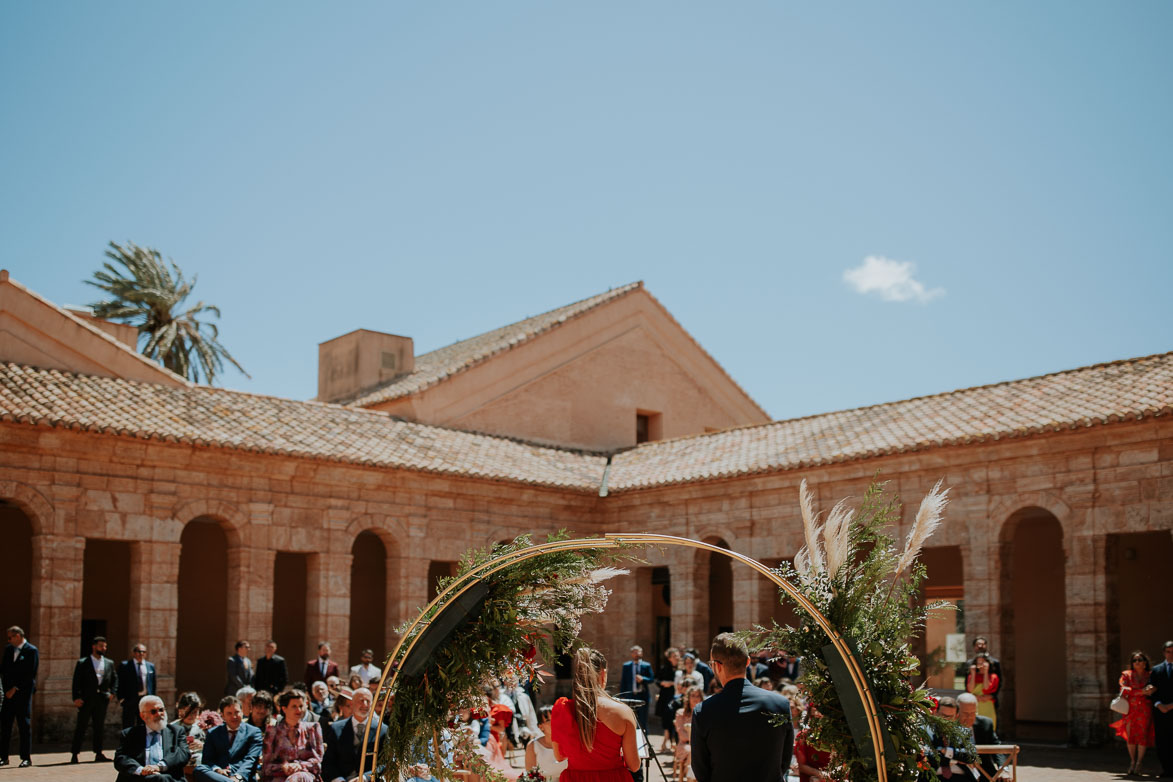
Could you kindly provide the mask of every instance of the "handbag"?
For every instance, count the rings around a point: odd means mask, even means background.
[[[1110,709],[1115,712],[1125,715],[1129,714],[1129,701],[1124,696],[1122,691],[1110,703]]]

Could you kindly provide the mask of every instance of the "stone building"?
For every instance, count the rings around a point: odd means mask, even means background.
[[[306,661],[319,638],[332,641],[335,659],[350,663],[364,647],[388,651],[397,625],[427,600],[464,551],[525,533],[654,531],[707,540],[776,564],[802,546],[796,487],[806,477],[825,508],[841,496],[860,495],[877,472],[913,505],[941,477],[953,492],[946,520],[926,551],[928,596],[963,601],[966,636],[986,635],[1008,674],[999,726],[1008,734],[1100,741],[1123,656],[1135,646],[1153,652],[1173,630],[1173,606],[1152,597],[1173,551],[1173,354],[1130,359],[1027,379],[787,421],[772,421],[638,282],[418,357],[409,338],[367,331],[345,335],[320,346],[319,401],[298,401],[193,385],[135,354],[133,332],[53,305],[0,272],[0,527],[6,564],[0,572],[0,625],[23,624],[43,653],[34,729],[45,739],[73,718],[68,694],[72,668],[87,638],[102,632],[118,659],[140,640],[158,662],[164,698],[191,687],[213,698],[223,689],[223,663],[235,639],[275,639],[289,661]],[[716,630],[789,616],[766,581],[722,557],[679,549],[647,552],[647,566],[618,581],[606,618],[590,622],[585,632],[619,660],[632,640],[653,651],[670,644],[702,647]],[[924,655],[955,620],[936,620]]]

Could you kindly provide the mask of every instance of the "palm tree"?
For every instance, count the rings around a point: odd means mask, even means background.
[[[87,283],[107,293],[110,297],[90,305],[97,317],[125,322],[137,326],[140,337],[147,337],[140,351],[146,356],[159,362],[168,369],[195,382],[200,382],[201,370],[207,384],[211,384],[222,371],[225,359],[248,377],[247,373],[218,340],[217,325],[198,319],[204,313],[221,317],[218,307],[201,302],[183,311],[179,311],[197,280],[186,281],[180,268],[171,259],[169,270],[158,251],[128,242],[126,248],[111,241],[105,255],[108,259]]]

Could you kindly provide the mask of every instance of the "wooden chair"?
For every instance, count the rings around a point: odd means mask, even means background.
[[[1011,782],[1016,782],[1017,776],[1017,763],[1020,750],[1019,745],[999,744],[1001,745],[977,745],[978,755],[1006,755],[1005,759],[992,776],[979,764],[975,766],[987,782],[992,782],[1001,775],[1003,771],[1009,767]]]

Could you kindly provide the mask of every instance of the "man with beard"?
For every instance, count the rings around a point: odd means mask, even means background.
[[[92,729],[92,744],[96,762],[108,762],[109,758],[103,754],[103,739],[107,707],[114,698],[116,686],[115,667],[112,661],[105,658],[108,643],[104,637],[98,636],[91,641],[91,655],[81,658],[75,666],[72,684],[73,704],[78,709],[71,751],[71,764],[79,763],[79,755],[88,722]]]
[[[326,782],[344,782],[355,778],[359,769],[360,747],[366,734],[367,722],[371,711],[373,696],[368,688],[360,688],[354,691],[352,702],[352,714],[350,718],[336,721],[324,727],[323,733],[327,737],[326,748],[322,763],[322,779]],[[370,741],[366,746],[368,752],[373,745],[376,731],[381,738],[386,735],[387,728],[375,719],[375,723],[371,726]]]
[[[117,782],[134,782],[145,778],[154,782],[185,782],[184,770],[190,756],[182,728],[167,724],[165,706],[158,696],[147,696],[139,700],[141,723],[122,731],[120,745],[115,756],[114,765],[118,773]]]
[[[328,642],[322,641],[318,646],[318,657],[307,662],[303,680],[307,688],[312,686],[317,681],[325,682],[331,676],[338,676],[339,670],[337,663],[330,659],[331,648]]]

